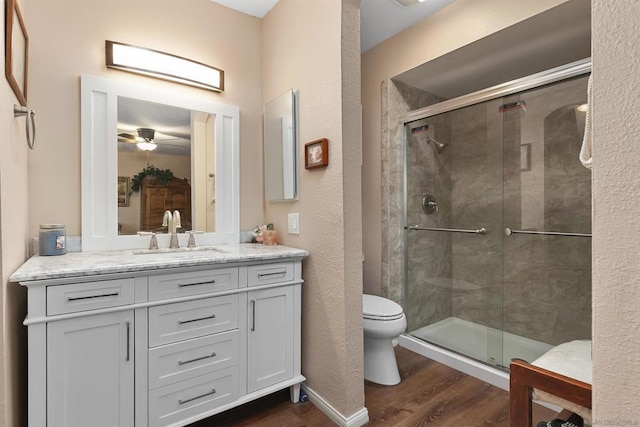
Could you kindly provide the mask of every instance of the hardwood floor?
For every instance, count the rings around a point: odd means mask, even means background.
[[[402,382],[395,386],[382,386],[365,381],[365,405],[369,412],[369,426],[450,426],[469,427],[496,426],[509,427],[509,405],[508,392],[498,388],[400,347],[396,347],[396,354]],[[288,389],[196,423],[191,427],[236,426],[276,426],[299,427],[332,426],[332,422],[310,402],[294,404],[288,400]],[[534,404],[534,426],[538,420],[550,420],[556,417],[556,412]]]

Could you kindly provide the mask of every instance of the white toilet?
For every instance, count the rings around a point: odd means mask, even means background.
[[[401,306],[391,300],[377,296],[364,294],[363,299],[364,360],[364,379],[378,384],[393,385],[400,383],[400,378],[394,353],[392,340],[398,337],[407,328],[407,322]]]

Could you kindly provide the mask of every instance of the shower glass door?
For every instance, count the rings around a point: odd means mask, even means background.
[[[513,357],[533,361],[553,346],[576,339],[590,339],[591,333],[591,172],[580,163],[579,156],[585,123],[585,112],[578,108],[586,102],[588,75],[544,86],[504,98],[504,211],[503,240],[504,350],[503,359],[507,365]]]
[[[406,277],[409,283],[406,289],[405,310],[408,320],[408,331],[416,337],[491,364],[500,363],[502,355],[502,240],[500,230],[502,226],[502,213],[503,117],[499,112],[500,100],[494,100],[448,112],[409,123],[405,125],[406,145],[406,219],[409,226],[406,232]]]
[[[558,82],[419,119],[405,124],[405,187],[404,304],[409,335],[495,366],[507,368],[512,357],[533,361],[553,346],[570,340],[590,338],[591,332],[591,173],[578,161],[586,114],[576,107],[586,102],[587,77],[583,75]]]

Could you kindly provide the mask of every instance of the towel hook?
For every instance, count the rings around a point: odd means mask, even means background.
[[[26,130],[26,134],[28,147],[32,150],[35,148],[36,128],[35,121],[35,112],[24,107],[19,105],[14,105],[14,117],[28,116],[25,123]],[[29,126],[29,118],[31,122],[31,126]],[[32,130],[32,134],[31,136],[30,127]]]

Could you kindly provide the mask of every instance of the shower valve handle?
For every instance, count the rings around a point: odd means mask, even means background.
[[[439,211],[438,204],[433,195],[429,194],[425,194],[422,199],[422,209],[425,214],[429,215]]]

